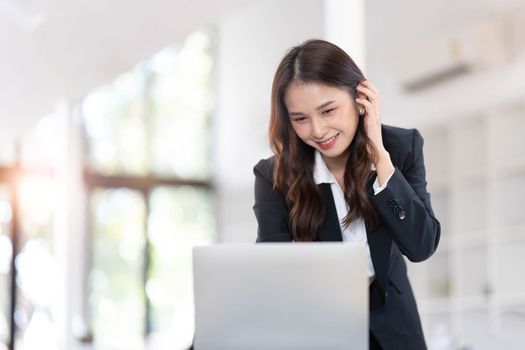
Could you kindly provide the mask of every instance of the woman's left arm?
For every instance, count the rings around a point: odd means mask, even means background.
[[[370,192],[370,199],[377,211],[383,223],[391,230],[393,239],[403,254],[410,260],[414,262],[423,261],[432,255],[436,249],[440,238],[440,223],[435,217],[431,205],[430,196],[426,188],[426,176],[423,153],[423,139],[418,131],[414,128],[411,152],[412,156],[406,169],[403,173],[396,167],[385,188],[377,194]]]

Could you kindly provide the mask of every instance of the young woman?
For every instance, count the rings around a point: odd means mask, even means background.
[[[425,342],[413,293],[408,279],[403,255],[413,262],[420,262],[430,257],[437,248],[440,236],[440,225],[433,213],[426,185],[423,155],[423,140],[417,129],[404,129],[381,124],[380,92],[362,73],[350,57],[339,47],[323,40],[310,40],[289,50],[278,66],[273,82],[269,136],[274,156],[261,161],[254,167],[255,179],[255,213],[258,223],[258,242],[313,241],[331,241],[358,242],[368,247],[368,274],[370,281],[370,349],[426,349]]]

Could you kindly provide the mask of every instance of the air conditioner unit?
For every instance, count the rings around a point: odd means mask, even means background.
[[[391,64],[391,68],[403,87],[408,92],[414,92],[426,89],[467,73],[481,70],[485,68],[506,62],[510,56],[509,33],[509,26],[503,17],[490,17],[465,24],[455,29],[445,31],[434,36],[426,38],[417,43],[410,43],[405,47],[390,48],[388,60]]]

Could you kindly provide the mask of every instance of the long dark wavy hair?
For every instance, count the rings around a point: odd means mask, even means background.
[[[326,41],[312,39],[290,49],[280,63],[274,76],[271,99],[271,114],[269,128],[270,145],[275,156],[275,165],[273,175],[273,186],[285,194],[286,202],[289,208],[289,226],[295,241],[312,241],[317,237],[317,232],[325,217],[325,206],[322,194],[314,181],[313,174],[315,159],[315,150],[300,139],[293,129],[285,102],[285,93],[291,83],[317,83],[345,89],[350,94],[354,101],[357,96],[356,86],[365,79],[364,75],[347,53],[337,46]],[[361,216],[368,228],[377,225],[377,215],[368,197],[366,184],[372,174],[371,170],[372,160],[378,152],[365,132],[364,124],[360,115],[355,136],[348,150],[349,154],[345,169],[344,182],[344,197],[350,209],[344,219],[344,224],[347,225]],[[366,149],[371,149],[371,155]]]

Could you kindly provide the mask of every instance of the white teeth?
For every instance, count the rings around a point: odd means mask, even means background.
[[[334,140],[337,135],[334,136],[324,141],[320,142],[322,144],[327,144]]]

